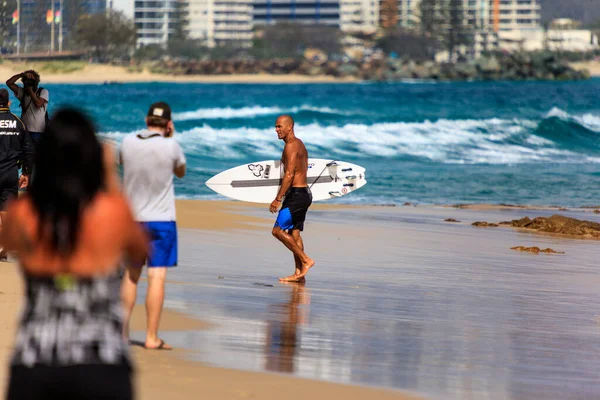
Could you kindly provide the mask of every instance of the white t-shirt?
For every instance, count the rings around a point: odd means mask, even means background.
[[[23,112],[21,119],[26,126],[29,132],[44,132],[45,128],[45,116],[48,103],[45,104],[41,107],[36,107],[31,98],[22,87],[18,86],[17,98],[20,100]],[[39,95],[39,97],[49,102],[49,94],[48,90],[42,89]]]
[[[174,168],[185,165],[186,161],[184,153],[178,143],[172,138],[164,138],[160,133],[148,131],[140,134],[131,134],[125,137],[121,145],[120,158],[124,172],[124,191],[129,201],[137,221],[143,222],[162,221],[176,221],[175,206],[175,197],[173,180],[174,174]]]

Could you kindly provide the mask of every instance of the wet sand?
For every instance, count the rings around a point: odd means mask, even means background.
[[[193,338],[198,332],[214,330],[222,321],[216,320],[204,320],[190,308],[181,306],[181,302],[170,296],[189,283],[186,269],[180,267],[181,275],[173,273],[167,288],[167,298],[161,324],[161,336],[168,341],[172,336],[184,341],[173,351],[147,351],[136,345],[131,347],[136,367],[136,399],[162,400],[166,398],[195,398],[199,396],[214,399],[231,399],[250,398],[270,400],[288,399],[325,398],[356,399],[373,398],[384,399],[416,399],[420,397],[393,390],[346,385],[302,379],[292,376],[219,367],[211,364],[198,362],[194,355],[203,349],[190,347],[185,337]],[[203,232],[209,235],[227,235],[238,232],[251,232],[271,220],[267,217],[249,215],[248,211],[265,209],[265,207],[225,202],[184,202],[178,202],[180,225],[194,227],[194,231],[182,228],[182,237],[188,237],[189,233]],[[0,300],[3,304],[0,313],[0,338],[4,344],[0,351],[0,359],[7,360],[0,364],[2,380],[1,393],[5,392],[8,375],[7,361],[10,356],[19,309],[22,303],[23,289],[17,265],[13,263],[0,263]],[[145,321],[143,304],[137,304],[132,320],[132,339],[143,340]],[[143,278],[140,285],[140,293],[145,293],[146,283]],[[189,243],[181,245],[180,251],[185,254]],[[143,295],[139,294],[137,303],[143,303]],[[204,243],[191,243],[192,247],[197,248]]]
[[[172,352],[147,351],[133,346],[138,372],[136,380],[140,399],[205,397],[219,399],[255,398],[259,399],[344,398],[410,398],[407,392],[433,399],[491,398],[543,399],[592,398],[600,397],[600,336],[598,307],[597,242],[523,232],[506,228],[477,228],[469,225],[476,220],[496,221],[550,215],[556,210],[505,209],[461,209],[442,207],[341,207],[317,204],[309,213],[304,236],[308,254],[317,260],[304,285],[278,283],[276,278],[292,273],[292,257],[270,234],[273,218],[263,205],[228,202],[179,201],[180,235],[180,266],[170,272],[161,337],[177,349]],[[9,353],[20,294],[19,279],[12,264],[0,264],[0,298],[6,305],[2,310],[3,357]],[[509,248],[518,245],[549,247],[566,253],[557,255],[519,253]],[[138,306],[132,339],[143,340],[144,310]],[[560,214],[598,221],[600,216],[589,212],[571,211]],[[454,218],[461,223],[445,223],[445,218]],[[144,280],[139,292],[146,292]]]
[[[598,301],[597,241],[573,239],[503,228],[479,228],[469,225],[475,221],[498,221],[555,214],[557,210],[510,207],[463,209],[443,207],[327,207],[310,211],[304,237],[308,254],[318,261],[304,286],[278,284],[276,277],[292,273],[291,255],[270,236],[271,218],[264,208],[228,203],[229,210],[265,220],[251,229],[231,231],[181,230],[181,267],[172,272],[168,303],[175,309],[185,310],[215,325],[213,329],[193,332],[169,332],[165,336],[171,344],[191,350],[188,357],[214,366],[273,372],[318,380],[407,390],[432,399],[497,398],[531,399],[595,398],[600,396]],[[528,254],[509,249],[515,246],[550,247],[565,254]],[[600,217],[586,210],[560,211],[564,215],[597,221]],[[456,218],[460,223],[443,222],[448,218]]]

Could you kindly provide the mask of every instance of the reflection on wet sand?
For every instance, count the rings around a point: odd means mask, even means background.
[[[186,232],[182,237],[182,267],[172,272],[172,278],[187,284],[169,286],[168,302],[215,324],[212,330],[165,336],[170,343],[193,350],[197,359],[217,366],[292,374],[296,376],[327,381],[380,386],[413,391],[435,399],[535,399],[600,398],[600,335],[597,320],[598,289],[597,242],[528,234],[502,228],[484,231],[466,224],[449,224],[442,221],[450,216],[460,220],[508,220],[522,218],[522,211],[483,212],[458,210],[380,209],[327,212],[318,224],[313,222],[304,241],[319,264],[306,285],[280,285],[275,278],[290,265],[287,249],[272,246],[268,234]],[[565,255],[539,255],[514,252],[510,248],[518,245],[560,248]]]
[[[301,343],[300,333],[298,325],[303,325],[308,323],[308,309],[310,302],[304,283],[288,283],[290,290],[289,301],[282,303],[269,305],[268,310],[268,315],[272,318],[267,321],[267,328],[265,348],[265,359],[266,357],[265,369],[269,371],[293,373],[295,371],[294,366],[294,360]]]

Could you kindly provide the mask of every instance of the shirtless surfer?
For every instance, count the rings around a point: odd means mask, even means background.
[[[284,282],[304,282],[309,269],[316,263],[304,253],[304,245],[300,234],[303,230],[307,211],[312,202],[312,195],[307,183],[308,153],[302,141],[294,135],[294,121],[292,117],[287,115],[277,117],[275,128],[279,139],[285,142],[281,161],[284,166],[284,176],[279,190],[275,199],[269,207],[270,213],[275,213],[281,207],[273,229],[272,234],[286,246],[294,254],[295,266],[295,274],[278,280]]]

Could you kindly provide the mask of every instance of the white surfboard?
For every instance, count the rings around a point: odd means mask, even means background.
[[[224,196],[234,199],[247,202],[270,204],[275,198],[281,185],[284,169],[280,160],[267,160],[241,165],[222,172],[209,179],[205,184],[212,190]],[[321,201],[340,197],[348,194],[360,188],[366,184],[365,168],[357,165],[337,160],[315,159],[308,159],[309,167],[307,175],[307,182],[313,196],[313,201]]]

